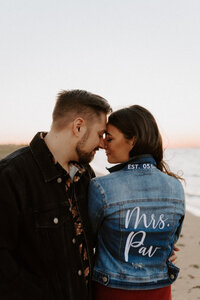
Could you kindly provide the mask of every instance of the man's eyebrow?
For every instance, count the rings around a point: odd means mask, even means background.
[[[108,132],[106,130],[105,134],[111,136],[113,136]]]
[[[106,129],[101,129],[103,130],[99,130],[98,133],[102,133],[102,134],[106,133]]]

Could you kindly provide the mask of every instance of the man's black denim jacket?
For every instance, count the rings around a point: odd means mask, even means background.
[[[30,146],[22,148],[16,151],[8,156],[0,162],[0,300],[67,300],[90,299],[83,275],[80,257],[74,237],[74,229],[65,190],[65,177],[67,175],[52,162],[52,156],[45,143],[40,137],[40,132],[33,139]],[[87,207],[88,185],[91,178],[95,175],[89,165],[85,166],[86,171],[78,182],[74,184],[74,197],[76,197],[78,207],[84,230],[89,256],[90,269],[92,268],[93,252],[93,243],[90,224],[88,222]]]

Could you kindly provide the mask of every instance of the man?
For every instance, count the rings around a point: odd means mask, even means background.
[[[0,162],[0,300],[7,300],[65,300],[91,299],[91,272],[93,252],[93,244],[91,231],[87,213],[87,193],[89,181],[95,175],[88,164],[93,158],[97,150],[103,146],[103,137],[106,127],[106,116],[111,110],[107,101],[101,97],[82,90],[62,91],[58,96],[53,113],[53,119],[50,133],[37,133],[31,142],[29,146],[18,150],[8,156]]]

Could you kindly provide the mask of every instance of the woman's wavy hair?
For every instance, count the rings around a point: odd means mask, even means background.
[[[114,112],[109,116],[108,123],[114,126],[123,133],[125,138],[130,139],[134,137],[136,138],[135,144],[129,154],[130,158],[137,155],[147,154],[151,154],[154,158],[156,162],[158,169],[163,172],[178,179],[182,179],[180,176],[171,172],[167,164],[163,159],[163,147],[162,138],[160,133],[156,122],[152,114],[148,110],[141,106],[137,105],[134,105],[129,107],[118,110]]]

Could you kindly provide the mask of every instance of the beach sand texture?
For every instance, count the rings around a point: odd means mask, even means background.
[[[181,235],[176,245],[180,248],[180,252],[177,253],[178,257],[176,264],[181,269],[179,275],[178,279],[176,281],[172,286],[172,300],[195,300],[200,299],[200,217],[196,217],[191,214],[187,212],[186,215],[182,230]]]

